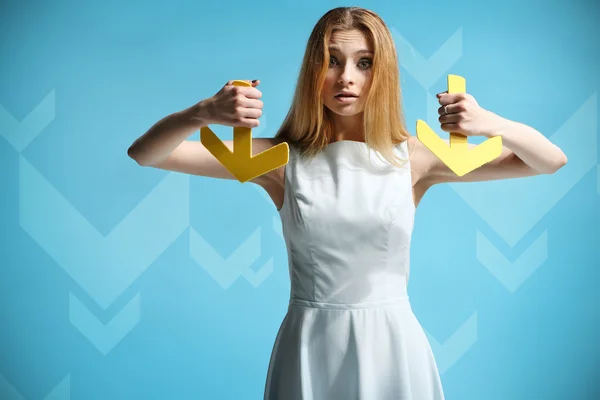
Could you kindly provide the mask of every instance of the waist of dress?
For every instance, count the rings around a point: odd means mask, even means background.
[[[391,306],[401,306],[410,308],[410,304],[408,295],[404,295],[396,297],[381,299],[382,300],[352,303],[334,303],[320,302],[293,298],[289,300],[289,307],[299,307],[323,309],[336,310],[353,310],[366,309],[379,308]]]

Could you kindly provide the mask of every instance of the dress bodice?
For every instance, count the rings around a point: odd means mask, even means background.
[[[391,164],[365,143],[346,140],[332,143],[312,159],[301,157],[298,150],[290,144],[290,158],[285,170],[285,188],[283,205],[279,211],[288,254],[291,285],[291,298],[324,303],[361,303],[394,298],[407,283],[410,270],[410,246],[415,210],[412,194],[411,174],[406,141],[395,146],[394,151],[407,162],[400,167]]]

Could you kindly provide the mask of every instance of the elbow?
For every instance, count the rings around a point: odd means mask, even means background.
[[[128,157],[129,157],[135,161],[140,166],[150,166],[150,164],[148,160],[143,157],[143,155],[139,149],[139,145],[135,142],[128,148],[127,153]]]
[[[568,160],[567,156],[562,152],[561,152],[555,163],[555,168],[554,172],[556,172],[567,164]]]
[[[544,172],[547,174],[553,174],[555,173],[567,164],[568,160],[565,154],[561,152],[561,155],[556,158],[550,167],[547,171]]]

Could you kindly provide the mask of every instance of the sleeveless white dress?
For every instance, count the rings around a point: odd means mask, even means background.
[[[365,143],[354,141],[339,141],[333,143],[312,159],[300,157],[298,150],[291,145],[289,161],[285,169],[285,188],[283,205],[279,211],[288,255],[291,290],[288,310],[275,340],[266,379],[264,399],[271,400],[443,400],[444,396],[436,363],[426,335],[412,311],[407,293],[409,273],[409,252],[415,211],[412,195],[410,161],[401,167],[391,165]],[[395,146],[395,151],[404,159],[408,158],[407,141]]]

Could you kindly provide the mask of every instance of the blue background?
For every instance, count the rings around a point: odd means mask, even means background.
[[[287,306],[289,287],[286,255],[279,216],[264,191],[255,185],[177,174],[139,166],[125,154],[128,146],[157,120],[216,93],[230,79],[261,79],[265,115],[254,136],[273,136],[289,107],[308,34],[320,16],[330,8],[348,4],[331,1],[183,1],[23,2],[3,1],[0,31],[0,399],[260,399],[262,394],[271,348]],[[436,120],[435,94],[446,89],[447,73],[465,76],[468,90],[484,108],[537,128],[565,151],[570,163],[555,175],[504,181],[433,187],[417,209],[409,290],[414,311],[429,336],[440,369],[447,399],[598,399],[600,275],[600,184],[598,160],[598,94],[600,71],[600,7],[598,1],[428,1],[412,2],[363,1],[359,5],[379,12],[391,29],[398,48],[407,121],[413,135],[416,119],[425,119],[443,137]],[[231,138],[231,129],[213,127],[221,138]]]

